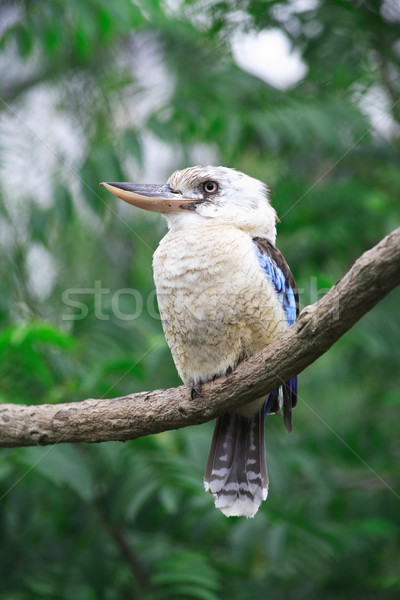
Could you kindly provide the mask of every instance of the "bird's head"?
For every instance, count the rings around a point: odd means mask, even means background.
[[[231,225],[241,229],[254,236],[265,236],[275,243],[275,232],[276,214],[269,201],[267,185],[234,169],[222,167],[202,167],[196,166],[172,173],[165,185],[155,185],[124,183],[101,183],[112,193],[123,200],[137,207],[152,211],[160,212],[166,218],[169,228],[175,230],[202,223],[209,224],[214,223]]]

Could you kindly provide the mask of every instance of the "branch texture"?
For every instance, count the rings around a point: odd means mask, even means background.
[[[291,326],[279,339],[259,353],[242,362],[230,375],[203,385],[203,398],[191,399],[189,389],[183,385],[177,388],[138,393],[113,399],[88,399],[78,403],[26,406],[0,403],[0,447],[8,447],[78,442],[123,441],[168,430],[206,422],[230,410],[267,393],[303,370],[325,352],[348,330],[389,292],[400,283],[400,228],[398,228],[358,259],[340,281],[318,302],[305,308],[295,325]]]

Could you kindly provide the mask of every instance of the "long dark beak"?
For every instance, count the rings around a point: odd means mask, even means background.
[[[136,207],[150,211],[160,212],[193,210],[195,202],[193,199],[185,199],[180,192],[174,192],[168,184],[162,185],[142,184],[138,184],[123,182],[104,182],[100,184],[117,197]]]

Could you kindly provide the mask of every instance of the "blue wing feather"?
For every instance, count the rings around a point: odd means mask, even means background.
[[[273,285],[278,295],[280,301],[284,308],[289,325],[291,325],[295,322],[297,314],[297,305],[294,291],[292,287],[291,281],[286,278],[282,270],[271,256],[257,248],[257,257],[262,268],[269,280]]]
[[[272,284],[285,311],[287,321],[289,326],[295,322],[298,314],[298,295],[296,285],[290,270],[283,256],[275,246],[267,240],[260,238],[254,238],[257,258],[261,267],[269,280]],[[297,375],[283,385],[279,390],[275,390],[270,393],[266,401],[264,413],[266,416],[272,412],[276,412],[280,410],[279,391],[282,390],[283,396],[284,419],[285,427],[291,432],[291,410],[296,406],[297,400]]]

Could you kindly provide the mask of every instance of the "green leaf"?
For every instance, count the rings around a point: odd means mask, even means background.
[[[206,558],[199,553],[191,552],[181,552],[165,558],[157,564],[157,571],[152,578],[152,583],[157,586],[162,586],[163,593],[176,597],[188,595],[191,597],[200,598],[206,600],[214,600],[218,597],[213,592],[218,592],[220,588],[217,575],[213,568],[208,562]]]
[[[55,28],[54,23],[50,22],[44,30],[43,37],[43,42],[46,52],[50,55],[54,55],[59,51],[62,44],[62,31],[60,31],[60,28]]]
[[[173,598],[195,598],[199,600],[219,600],[219,596],[218,596],[209,590],[204,588],[191,585],[185,585],[175,585],[170,588],[167,588],[167,594]]]
[[[12,328],[7,335],[11,345],[20,346],[27,344],[31,345],[37,343],[43,343],[43,344],[62,349],[69,349],[73,347],[74,341],[72,337],[66,333],[57,329],[52,325],[35,321]]]
[[[71,222],[73,215],[73,203],[71,195],[69,191],[66,187],[60,185],[56,185],[54,192],[54,200],[55,210],[61,225],[66,226]]]
[[[18,48],[20,54],[23,59],[27,59],[30,55],[32,51],[34,43],[34,37],[33,32],[29,31],[27,27],[23,24],[19,23],[14,32],[15,37],[17,42]]]
[[[90,5],[83,2],[75,3],[75,27],[74,48],[79,59],[86,60],[91,56],[95,49],[96,34],[97,34],[95,23]]]
[[[133,130],[128,130],[123,133],[122,139],[122,144],[125,151],[130,153],[136,160],[139,166],[143,166],[143,161],[142,146],[137,133]]]
[[[32,239],[40,241],[46,245],[47,236],[47,232],[49,224],[49,212],[34,205],[31,210],[30,223],[31,230],[32,234]]]
[[[85,502],[90,501],[95,496],[95,482],[92,471],[85,460],[84,455],[79,452],[71,445],[63,445],[61,446],[51,446],[47,448],[32,448],[26,449],[21,459],[27,466],[48,479],[51,484],[61,487],[67,487],[80,497]]]

